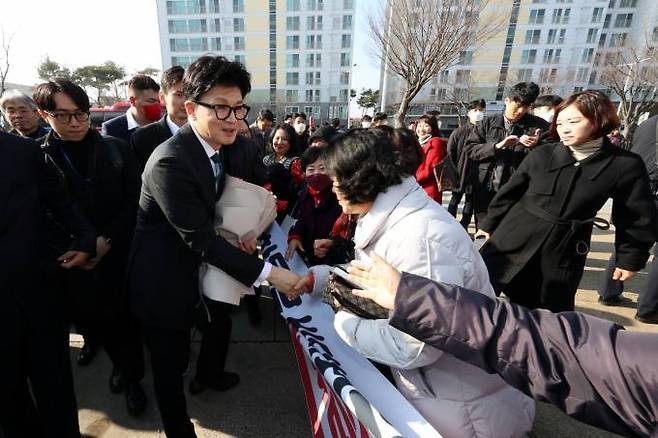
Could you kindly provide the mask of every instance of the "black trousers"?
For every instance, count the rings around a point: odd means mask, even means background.
[[[637,315],[641,317],[646,317],[658,315],[658,262],[656,259],[658,256],[658,245],[654,245],[654,259],[649,268],[648,277],[645,287],[639,294],[637,310]],[[599,284],[598,292],[601,297],[605,299],[612,298],[619,295],[623,292],[624,288],[623,282],[613,280],[612,278],[616,265],[616,255],[613,251],[609,260],[600,285]]]
[[[122,373],[127,380],[138,381],[144,377],[144,361],[140,326],[137,320],[130,314],[127,298],[124,291],[122,269],[104,271],[103,260],[93,271],[74,270],[63,272],[63,285],[69,297],[71,304],[71,318],[75,325],[78,332],[84,336],[85,340],[103,344],[115,368]]]
[[[476,225],[481,224],[485,219],[487,215],[488,208],[496,193],[497,192],[488,191],[478,185],[474,185],[472,195],[473,209],[475,216]]]
[[[68,330],[68,324],[64,315],[64,311],[54,299],[38,300],[19,306],[4,304],[0,312],[0,327],[2,340],[0,346],[0,429],[7,438],[39,437],[60,438],[80,438],[77,407],[70,364]]]
[[[188,415],[184,390],[183,375],[189,363],[190,343],[190,331],[143,326],[145,343],[151,354],[154,388],[156,399],[167,438],[187,438],[196,437],[193,426]],[[224,369],[231,334],[232,324],[230,313],[234,306],[205,299],[210,321],[198,325],[203,335],[197,365],[197,371],[195,379],[201,383],[211,384],[221,377]]]
[[[462,192],[452,192],[452,196],[448,207],[448,211],[452,216],[456,218],[459,204],[463,196],[465,195],[465,200],[464,205],[462,211],[462,216],[460,222],[463,227],[467,230],[472,218],[473,214],[473,204],[472,197],[470,193],[465,194]],[[476,228],[477,226],[477,220],[476,222]]]

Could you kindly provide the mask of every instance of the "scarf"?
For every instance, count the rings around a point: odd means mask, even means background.
[[[581,161],[587,158],[596,152],[601,148],[603,142],[603,138],[602,137],[586,142],[574,147],[568,146],[572,154],[577,161]]]
[[[418,139],[421,146],[424,146],[432,137],[431,135],[427,135],[423,137],[421,137]]]

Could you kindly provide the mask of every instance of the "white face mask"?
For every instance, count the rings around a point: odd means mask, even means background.
[[[367,129],[371,127],[371,122],[361,122],[361,124],[362,128],[363,128]]]
[[[294,126],[295,130],[298,134],[302,134],[305,130],[306,128],[306,124],[302,123],[296,123]]]
[[[547,111],[537,111],[533,112],[533,114],[545,120],[549,123],[551,123],[554,117],[554,110],[549,110]]]
[[[469,115],[469,117],[470,121],[474,124],[483,120],[484,118],[484,113],[481,111],[471,111]]]

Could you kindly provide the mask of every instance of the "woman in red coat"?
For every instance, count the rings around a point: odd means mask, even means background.
[[[424,160],[418,168],[415,175],[418,182],[432,199],[441,204],[442,200],[442,194],[438,189],[436,180],[432,169],[447,155],[447,148],[445,142],[438,137],[439,131],[436,118],[424,115],[417,120],[416,129],[416,135],[423,150]]]

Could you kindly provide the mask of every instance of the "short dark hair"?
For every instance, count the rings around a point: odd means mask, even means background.
[[[556,107],[562,103],[564,99],[557,95],[543,95],[536,98],[532,105],[533,109],[538,107],[547,106],[552,107]]]
[[[269,120],[270,122],[274,122],[274,114],[268,109],[261,109],[257,117],[257,120]]]
[[[556,123],[559,113],[569,106],[574,105],[594,126],[593,138],[598,138],[608,134],[620,126],[620,120],[614,105],[606,95],[598,91],[588,90],[571,95],[556,108],[554,117],[550,127],[550,135],[555,138],[559,137],[557,131]]]
[[[178,83],[182,82],[185,71],[183,67],[177,65],[171,67],[163,72],[161,76],[161,85],[163,93],[165,93]]]
[[[341,123],[339,118],[333,118],[331,122],[331,126],[335,127],[333,128],[337,128],[339,127]]]
[[[198,99],[213,88],[217,86],[221,86],[230,87],[235,86],[239,88],[243,99],[251,90],[251,77],[242,64],[237,62],[230,61],[222,56],[204,55],[189,65],[183,78],[183,92],[186,98],[193,101]]]
[[[82,111],[89,111],[90,105],[89,99],[84,89],[66,78],[55,78],[47,82],[37,85],[33,92],[33,100],[39,109],[47,111],[53,111],[57,108],[54,99],[54,95],[59,92],[66,94],[76,105]]]
[[[305,113],[303,112],[298,112],[300,113],[296,113],[293,115],[293,119],[297,119],[295,118],[300,117],[304,119],[305,120],[307,120],[307,117]]]
[[[467,107],[468,110],[476,109],[477,108],[486,109],[486,102],[483,98],[478,100],[474,100],[470,102],[469,103]]]
[[[372,121],[372,117],[371,116],[366,114],[362,117],[361,121],[371,122]]]
[[[273,154],[273,140],[275,135],[278,130],[283,129],[286,133],[288,137],[288,141],[290,146],[289,150],[286,156],[291,157],[299,157],[301,152],[301,148],[299,144],[299,137],[292,126],[286,123],[279,124],[272,130],[268,139],[268,150]]]
[[[289,114],[285,114],[284,119],[285,120],[289,119],[290,118],[294,118],[292,113],[287,113]]]
[[[540,91],[539,87],[536,83],[532,82],[522,82],[514,85],[507,94],[506,97],[515,102],[521,105],[525,106],[529,106],[535,101],[538,96]]]
[[[317,161],[323,154],[323,147],[311,146],[302,154],[300,161],[301,167],[304,172],[308,166],[313,163]]]
[[[386,120],[388,117],[386,113],[382,112],[378,112],[376,113],[375,113],[372,119],[373,121],[377,121]]]
[[[160,92],[160,87],[154,79],[147,75],[139,74],[134,76],[129,80],[127,85],[129,90],[142,91],[148,90],[152,90],[156,92]]]
[[[441,111],[437,109],[434,110],[432,110],[426,111],[424,115],[436,118],[438,118],[439,115],[440,117]]]
[[[433,117],[429,115],[423,115],[418,118],[415,122],[416,122],[416,127],[420,122],[424,122],[427,123],[430,127],[432,131],[432,137],[438,137],[439,135],[439,130],[437,118]]]
[[[329,173],[337,179],[340,191],[350,203],[359,204],[374,201],[377,196],[391,186],[400,184],[404,178],[413,174],[420,163],[422,158],[420,147],[414,135],[409,130],[397,130],[387,127],[372,129],[353,129],[323,150],[323,157]]]

